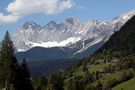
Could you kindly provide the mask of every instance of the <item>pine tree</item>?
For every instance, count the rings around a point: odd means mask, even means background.
[[[27,86],[28,90],[33,90],[33,88],[31,82],[31,77],[29,69],[25,60],[24,58],[22,65],[22,68],[24,72],[23,74],[24,74],[27,84]],[[24,83],[25,83],[25,82],[24,81]],[[25,90],[26,90],[26,89],[25,88]]]
[[[0,72],[0,81],[3,87],[3,88],[8,89],[10,89],[10,86],[13,85],[13,80],[14,82],[16,72],[15,71],[16,66],[17,62],[17,61],[14,55],[14,51],[13,44],[12,42],[9,34],[8,31],[7,31],[5,35],[4,40],[2,42],[0,52],[0,69],[1,67]]]
[[[1,44],[0,49],[0,89],[4,88],[4,90],[33,90],[33,89],[30,78],[30,74],[26,63],[24,59],[21,64],[17,62],[17,60],[14,54],[14,49],[13,44],[12,42],[9,34],[8,31],[7,31],[5,35],[4,39]]]
[[[16,81],[15,79],[16,83],[16,90],[34,90],[32,85],[31,80],[30,73],[27,65],[25,59],[23,59],[23,60],[20,64],[17,71],[18,73],[16,76]]]

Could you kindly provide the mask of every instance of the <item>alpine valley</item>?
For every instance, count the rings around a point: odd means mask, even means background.
[[[69,0],[0,0],[0,90],[135,90],[135,0]]]
[[[16,49],[16,56],[18,60],[22,60],[24,58],[26,59],[32,72],[33,72],[35,76],[37,72],[40,76],[41,73],[48,73],[57,71],[60,69],[65,69],[72,65],[75,62],[81,59],[86,58],[91,55],[105,43],[110,37],[113,33],[117,31],[134,15],[135,15],[135,10],[131,10],[117,17],[116,17],[110,21],[104,21],[100,22],[96,20],[90,20],[86,22],[83,23],[74,17],[73,16],[68,18],[64,21],[62,23],[58,24],[54,21],[50,21],[47,25],[43,26],[41,26],[32,21],[27,22],[13,35],[12,40]]]

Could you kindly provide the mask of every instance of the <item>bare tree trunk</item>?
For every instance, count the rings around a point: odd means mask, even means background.
[[[4,90],[7,90],[7,80],[6,78],[5,86]]]

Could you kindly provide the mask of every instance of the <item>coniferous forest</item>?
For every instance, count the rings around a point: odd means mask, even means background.
[[[78,62],[72,66],[66,71],[60,70],[59,72],[48,75],[47,76],[43,75],[40,76],[35,78],[31,77],[31,75],[25,59],[21,60],[18,61],[15,56],[15,54],[14,49],[15,49],[8,31],[6,33],[2,42],[1,41],[0,50],[0,89],[5,90],[127,90],[127,89],[124,89],[124,86],[119,87],[119,89],[116,86],[123,83],[135,78],[135,16],[134,16],[118,31],[114,33],[106,43],[96,52],[92,55]],[[135,80],[134,83],[131,84],[135,84]],[[130,90],[130,86],[128,89],[129,89]]]

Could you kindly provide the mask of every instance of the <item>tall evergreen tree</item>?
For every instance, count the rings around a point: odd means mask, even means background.
[[[16,57],[14,55],[14,49],[13,44],[12,42],[9,34],[8,31],[7,31],[3,40],[0,47],[0,89],[9,90],[33,90],[33,89],[30,78],[30,74],[26,63],[24,59],[21,64],[18,63]]]
[[[23,60],[20,64],[17,71],[18,73],[16,77],[17,77],[15,81],[16,81],[16,86],[17,84],[16,88],[19,88],[15,90],[34,90],[32,84],[31,83],[31,79],[29,70],[25,60],[24,58]]]
[[[3,87],[3,88],[8,89],[10,89],[11,85],[13,85],[13,80],[14,82],[16,71],[15,73],[15,68],[17,64],[17,61],[14,55],[13,43],[12,42],[9,34],[8,31],[7,31],[5,35],[4,40],[2,42],[0,52],[0,69],[1,67],[0,72],[0,78],[1,76],[0,80],[1,79],[0,81]]]

